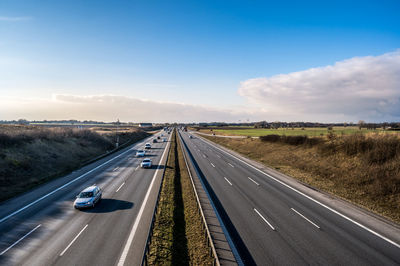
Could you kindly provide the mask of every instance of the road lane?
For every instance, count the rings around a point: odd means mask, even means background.
[[[400,249],[396,246],[326,208],[290,188],[266,176],[247,164],[227,154],[199,137],[188,138],[188,133],[182,133],[183,137],[205,178],[218,198],[246,247],[257,264],[357,264],[370,265],[374,264],[397,265],[400,261]],[[229,177],[230,185],[224,178]],[[215,167],[210,167],[210,163],[214,163]],[[275,230],[271,231],[271,225]]]
[[[155,137],[151,137],[127,148],[111,157],[119,157],[109,162],[110,158],[95,163],[69,176],[56,181],[29,193],[21,197],[22,204],[14,207],[15,200],[6,202],[0,205],[0,213],[6,213],[5,217],[29,203],[25,198],[35,200],[34,193],[37,199],[89,171],[90,173],[78,180],[48,196],[36,203],[0,223],[0,252],[8,247],[23,235],[35,224],[42,224],[41,228],[0,256],[0,264],[5,265],[23,264],[30,265],[66,265],[88,263],[92,262],[98,265],[108,265],[117,263],[131,226],[143,201],[146,191],[150,184],[156,168],[148,169],[137,168],[142,159],[134,156],[137,149],[142,149],[145,142],[152,140]],[[103,189],[103,199],[94,209],[80,211],[72,209],[72,203],[76,194],[94,182]],[[153,164],[157,165],[167,143],[152,143],[152,148],[147,156],[153,160]],[[75,236],[87,223],[88,227],[65,251],[62,256],[59,256]],[[7,215],[8,203],[11,207]]]

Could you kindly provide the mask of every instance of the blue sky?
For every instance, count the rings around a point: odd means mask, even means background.
[[[329,112],[319,116],[300,106],[298,110],[283,111],[262,96],[271,91],[271,87],[257,87],[258,92],[254,91],[254,84],[244,89],[243,84],[251,80],[274,77],[329,66],[353,58],[378,57],[392,52],[391,62],[398,66],[397,52],[400,47],[400,1],[36,1],[0,0],[0,90],[4,107],[0,111],[0,119],[11,119],[23,117],[30,119],[68,118],[110,120],[120,116],[125,121],[144,120],[161,121],[174,120],[173,114],[163,117],[169,107],[161,106],[159,112],[154,114],[131,115],[116,110],[107,115],[98,115],[86,105],[76,114],[80,96],[87,102],[91,97],[110,96],[125,97],[130,100],[173,104],[178,108],[193,108],[192,116],[177,117],[175,121],[213,121],[217,118],[228,121],[248,120],[315,120],[336,121],[361,119],[378,121],[400,118],[400,111],[369,110],[368,116],[363,108],[349,112]],[[51,108],[55,101],[61,101],[59,95],[75,96],[75,106],[65,103],[64,112]],[[399,99],[399,80],[391,76],[395,85],[391,85],[392,94],[386,98],[378,97],[373,105],[389,99]],[[292,103],[284,92],[280,97],[273,99],[285,105]],[[45,101],[49,101],[49,110],[39,108]],[[210,112],[207,117],[201,115],[203,108]],[[318,76],[308,81],[317,84]],[[297,90],[296,84],[293,80],[291,89]],[[335,89],[335,84],[328,84],[330,89]],[[91,108],[99,107],[98,100]],[[271,85],[278,92],[276,82]]]

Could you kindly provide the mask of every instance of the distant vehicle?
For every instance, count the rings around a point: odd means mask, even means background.
[[[98,203],[101,199],[102,195],[102,191],[101,190],[98,186],[94,185],[86,188],[77,195],[73,205],[75,209],[89,208],[93,208],[97,202]]]
[[[157,139],[153,139],[153,143],[157,143]]]
[[[192,135],[189,135],[189,138],[192,139],[193,138]]]
[[[165,138],[163,138],[163,142],[167,142],[167,139]]]
[[[143,150],[139,150],[136,152],[136,156],[139,157],[144,157],[145,155],[145,151]]]
[[[145,145],[145,149],[151,149],[151,144],[150,143],[146,143]]]
[[[161,138],[163,135],[164,134],[161,134]]]
[[[147,159],[144,159],[141,163],[141,167],[144,168],[150,168],[152,167],[152,163],[151,159],[145,158]]]

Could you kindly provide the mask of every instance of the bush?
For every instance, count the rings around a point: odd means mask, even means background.
[[[298,145],[306,145],[313,146],[319,144],[322,140],[318,138],[310,138],[307,136],[286,136],[284,135],[282,136],[274,134],[270,134],[272,135],[260,136],[260,140],[262,141],[271,142],[278,142],[285,143],[291,145],[297,146]]]
[[[365,135],[359,134],[354,135],[343,138],[342,149],[347,155],[351,156],[359,154],[363,154],[369,164],[381,164],[394,158],[400,154],[400,140],[397,136],[388,135],[371,137],[367,138]]]
[[[272,142],[277,142],[281,141],[281,137],[282,136],[273,134],[271,135],[261,136],[259,137],[261,141]]]

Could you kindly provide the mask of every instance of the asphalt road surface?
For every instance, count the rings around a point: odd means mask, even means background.
[[[274,171],[267,173],[255,166],[251,161],[218,146],[196,135],[189,139],[191,133],[180,132],[202,176],[217,209],[227,228],[244,264],[273,265],[400,265],[400,231],[398,226],[382,220],[378,217],[352,205],[306,187],[299,183],[285,178]]]
[[[162,174],[164,167],[159,165],[161,158],[166,159],[168,142],[152,143],[153,136],[87,166],[67,176],[60,178],[22,195],[0,204],[0,265],[133,265],[139,265],[141,261],[153,210],[148,202],[154,202],[158,194],[157,181]],[[84,210],[74,210],[73,205],[74,198],[80,191],[94,183],[103,189],[103,200],[92,209]],[[144,149],[144,142],[151,142],[152,149],[148,150],[146,156],[152,159],[154,166],[150,169],[142,169],[139,165],[142,159],[135,156],[137,149]],[[155,136],[162,134],[169,139],[170,135],[165,132],[159,132]]]

